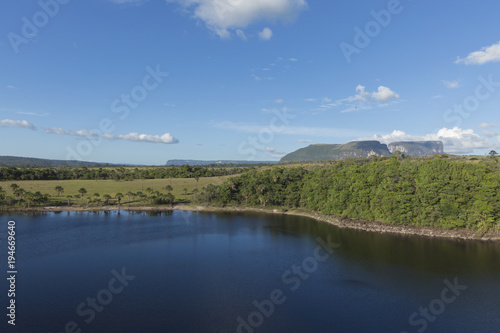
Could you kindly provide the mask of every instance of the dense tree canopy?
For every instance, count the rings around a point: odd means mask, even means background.
[[[274,206],[289,208],[304,208],[332,215],[403,225],[433,226],[443,228],[465,228],[483,230],[490,230],[498,228],[500,219],[500,175],[496,161],[491,164],[454,161],[438,158],[431,160],[412,160],[397,158],[388,159],[344,160],[325,168],[309,170],[302,168],[275,168],[262,171],[253,171],[231,179],[219,187],[211,186],[203,189],[198,196],[198,201],[222,205]]]
[[[156,167],[139,168],[109,167],[97,167],[93,168],[85,167],[60,167],[38,168],[27,168],[5,167],[0,168],[0,181],[41,180],[123,180],[146,179],[185,178],[215,177],[239,174],[243,172],[255,168],[254,166],[250,167],[222,167],[216,168],[210,167],[182,165],[184,166]]]

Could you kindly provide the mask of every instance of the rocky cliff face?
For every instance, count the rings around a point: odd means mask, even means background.
[[[416,142],[395,142],[388,145],[388,149],[392,154],[398,151],[407,155],[419,156],[426,155],[436,154],[440,154],[444,153],[444,146],[442,141],[420,141]]]
[[[419,156],[426,155],[439,154],[443,153],[443,142],[439,141],[411,142],[395,142],[388,145],[382,144],[377,141],[357,141],[344,144],[317,144],[302,148],[283,157],[280,162],[292,162],[315,161],[333,160],[351,158],[366,158],[372,156],[389,156],[397,151],[399,151],[407,155]]]
[[[366,158],[372,156],[389,156],[390,153],[386,145],[376,141],[358,141],[354,142],[350,142],[346,144],[316,144],[300,149],[285,156],[281,160],[281,162],[319,161],[328,160],[333,160],[351,158]]]

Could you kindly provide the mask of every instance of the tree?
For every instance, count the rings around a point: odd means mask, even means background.
[[[491,150],[489,153],[489,156],[493,158],[495,158],[498,154],[495,150]]]
[[[200,178],[197,174],[194,178],[195,178],[196,182],[196,189],[198,189],[198,182]]]
[[[19,186],[16,184],[14,183],[10,185],[10,187],[14,193],[18,188],[19,190]]]
[[[81,188],[77,191],[80,193],[81,197],[82,199],[83,197],[87,192],[88,191],[84,188]]]
[[[115,197],[118,201],[118,205],[122,204],[121,203],[121,199],[124,197],[122,193],[117,193],[115,196]]]
[[[111,196],[109,194],[105,194],[104,196],[103,194],[104,201],[105,199],[105,203],[106,205],[108,204],[110,199],[111,199]]]
[[[166,203],[169,203],[173,208],[173,206],[175,199],[174,195],[170,193],[168,193],[165,198]]]
[[[64,194],[64,188],[61,186],[56,186],[55,189],[55,190],[57,193],[59,197],[63,192]]]
[[[67,195],[67,202],[69,207],[71,204],[71,199],[74,197],[71,195]]]
[[[15,189],[14,194],[17,198],[25,196],[25,192],[27,192],[23,189],[18,187],[18,188]]]
[[[173,188],[171,185],[168,185],[165,187],[166,191],[170,192],[168,193],[172,192]]]
[[[187,195],[188,189],[187,188],[183,188],[184,195]]]

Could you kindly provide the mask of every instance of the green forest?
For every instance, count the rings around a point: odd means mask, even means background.
[[[198,202],[222,206],[242,206],[280,207],[284,209],[299,208],[320,212],[324,214],[370,221],[378,221],[398,225],[430,226],[449,229],[470,229],[482,231],[498,231],[500,227],[500,176],[498,159],[493,157],[475,163],[468,161],[455,161],[437,156],[433,159],[413,159],[394,156],[390,158],[349,159],[336,162],[327,166],[310,168],[296,167],[287,168],[279,167],[259,171],[254,170],[230,179],[219,186],[208,185],[202,189],[197,197]]]
[[[250,167],[210,167],[182,165],[184,166],[154,167],[143,167],[139,168],[127,167],[56,167],[38,168],[0,167],[0,181],[42,180],[118,180],[153,179],[178,178],[215,177],[238,174],[255,168],[254,166]]]

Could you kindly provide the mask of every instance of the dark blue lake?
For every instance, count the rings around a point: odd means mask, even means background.
[[[417,238],[344,230],[303,217],[246,213],[196,213],[175,211],[171,212],[50,213],[38,215],[1,215],[0,235],[6,233],[8,220],[16,221],[17,260],[16,303],[16,326],[7,325],[8,283],[4,278],[0,286],[2,315],[1,332],[43,333],[78,332],[152,332],[431,332],[500,332],[500,244]],[[6,238],[0,238],[0,257],[5,277],[7,269]]]

